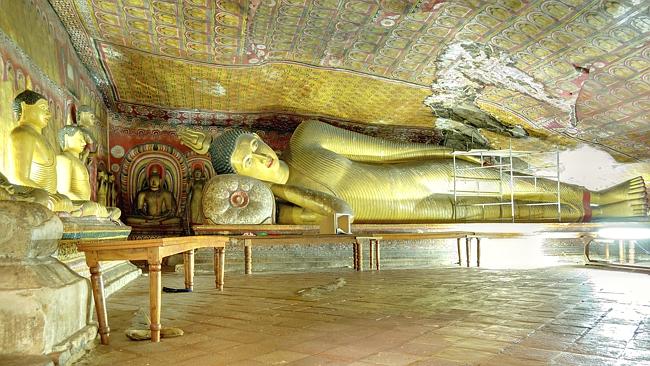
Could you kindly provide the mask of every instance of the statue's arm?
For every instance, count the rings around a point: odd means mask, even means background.
[[[188,147],[198,154],[206,154],[209,148],[212,141],[212,137],[208,134],[201,131],[197,131],[184,127],[178,127],[177,134],[180,139],[182,144]]]
[[[34,187],[39,187],[37,183],[30,178],[31,170],[31,165],[33,157],[33,148],[35,141],[28,133],[18,130],[14,130],[10,135],[9,144],[11,145],[9,150],[11,154],[10,159],[13,169],[10,169],[12,183],[19,185]]]
[[[305,209],[321,215],[342,214],[353,216],[353,211],[347,202],[335,196],[322,192],[311,190],[301,187],[289,185],[272,184],[271,189],[275,196]]]
[[[141,192],[137,194],[137,211],[142,214],[145,215],[147,215],[148,214],[145,209],[145,193]]]
[[[325,149],[344,156],[353,161],[366,162],[393,162],[448,158],[452,157],[453,150],[443,146],[420,143],[394,141],[370,136],[346,130],[316,121],[306,121],[294,132],[293,142],[317,149]]]
[[[61,193],[67,196],[72,199],[80,199],[71,193],[71,177],[72,165],[70,159],[62,155],[58,155],[56,158],[57,189],[57,192]]]

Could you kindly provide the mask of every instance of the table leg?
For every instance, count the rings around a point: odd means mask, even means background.
[[[244,246],[245,256],[245,274],[252,274],[252,241],[249,239],[245,239],[244,242],[245,242]]]
[[[470,254],[471,242],[472,238],[468,237],[466,239],[466,266],[469,267],[470,267]]]
[[[219,291],[223,291],[224,282],[225,252],[225,248],[215,248],[214,259],[214,263],[215,281],[216,287]]]
[[[186,289],[193,290],[194,263],[194,250],[190,250],[183,253],[184,261],[184,265],[185,287]]]
[[[479,267],[480,267],[480,258],[481,252],[480,248],[481,242],[481,238],[478,238],[477,236],[476,241],[477,239],[476,250],[476,266]]]
[[[621,263],[625,263],[625,249],[624,242],[623,240],[619,240],[619,262]]]
[[[357,243],[357,270],[359,271],[363,271],[363,246],[360,240]]]
[[[458,265],[462,265],[461,248],[461,238],[457,238],[457,249],[458,261],[457,263]]]
[[[161,326],[160,322],[161,306],[161,262],[148,262],[150,285],[150,317],[151,322],[150,326],[151,334],[151,342],[160,342],[160,332]]]
[[[374,239],[375,249],[376,270],[379,271],[380,269],[380,248],[379,241],[378,239]]]
[[[374,266],[373,259],[373,243],[371,239],[369,239],[369,269],[372,270]]]
[[[87,263],[89,267],[91,275],[91,282],[93,297],[95,304],[95,306],[99,328],[98,330],[100,337],[101,344],[105,345],[109,345],[109,340],[110,329],[107,322],[107,316],[104,293],[104,288],[100,265],[98,261],[90,260],[88,259],[91,255],[87,252]]]
[[[355,239],[355,241],[353,244],[353,267],[355,271],[358,271],[358,252],[357,248],[359,244],[359,243],[358,239]]]

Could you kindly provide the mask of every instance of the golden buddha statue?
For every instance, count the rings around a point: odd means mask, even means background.
[[[92,215],[102,217],[110,217],[111,219],[118,220],[121,212],[118,207],[107,207],[102,203],[90,202],[91,194],[90,178],[86,165],[82,162],[81,157],[85,149],[87,143],[85,130],[77,126],[65,126],[58,131],[58,142],[63,152],[56,157],[57,183],[57,191],[72,199],[74,204],[79,206],[86,215]]]
[[[51,209],[49,206],[50,202],[49,195],[45,190],[32,187],[20,186],[11,184],[7,178],[0,172],[0,200],[7,200],[33,202],[40,204]]]
[[[454,201],[454,185],[452,151],[444,147],[418,143],[396,142],[364,135],[342,129],[317,121],[304,121],[294,131],[282,161],[256,134],[240,130],[230,130],[215,138],[204,133],[182,128],[178,133],[182,143],[199,153],[210,152],[215,170],[220,174],[235,173],[256,178],[269,183],[275,196],[294,205],[281,205],[278,221],[282,223],[309,223],[321,216],[336,213],[354,213],[354,221],[360,223],[394,223],[492,221],[511,218],[511,210],[490,203],[499,202],[499,198],[482,197],[480,192]],[[645,185],[641,176],[604,191],[591,192],[583,187],[560,183],[561,199],[561,216],[563,221],[579,221],[607,217],[647,217],[647,205]],[[557,201],[557,182],[539,178],[535,187],[531,179],[515,178],[513,184],[515,219],[522,221],[557,221],[557,205],[528,205],[528,203],[552,203]],[[504,187],[501,199],[510,201],[510,175],[501,175],[497,169],[466,169],[480,166],[473,159],[459,156],[456,164],[466,175],[492,183],[492,190]]]
[[[111,217],[111,213],[86,201],[81,201],[74,203],[65,195],[57,191],[58,183],[57,174],[61,175],[62,179],[66,179],[72,175],[72,171],[61,169],[57,170],[57,161],[55,152],[42,134],[42,130],[46,127],[51,117],[47,100],[41,94],[27,90],[17,95],[13,103],[13,108],[20,125],[11,131],[9,141],[9,160],[8,175],[9,181],[15,185],[41,189],[45,190],[48,194],[48,202],[46,206],[53,211],[67,212],[74,216],[88,216]]]
[[[80,159],[84,164],[88,165],[90,158],[90,154],[95,152],[96,148],[95,144],[96,138],[92,132],[95,126],[96,119],[94,114],[91,108],[87,106],[81,106],[77,112],[77,125],[81,127],[84,133],[84,136],[86,141],[86,145],[83,152],[82,151]],[[107,206],[109,205],[107,201]]]
[[[176,202],[171,192],[161,186],[161,176],[157,167],[153,167],[148,177],[148,187],[143,189],[137,194],[136,203],[137,215],[128,217],[126,221],[130,224],[143,224],[147,225],[170,224],[180,224],[180,219],[175,216],[176,210]]]

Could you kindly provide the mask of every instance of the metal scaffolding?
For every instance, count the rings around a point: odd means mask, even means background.
[[[557,206],[557,221],[561,223],[562,217],[561,207],[560,170],[559,152],[558,148],[554,152],[538,151],[515,151],[511,148],[503,150],[481,150],[457,151],[453,153],[453,187],[454,205],[462,206],[458,199],[460,197],[493,197],[498,198],[498,202],[468,204],[472,206],[509,206],[510,217],[502,216],[501,219],[515,222],[515,202],[516,190],[515,180],[531,179],[536,191],[538,180],[544,178],[557,181],[555,195],[558,199],[554,202],[524,203],[520,202],[516,205],[525,206],[532,206],[553,205]],[[457,161],[458,156],[475,157],[481,165],[472,167],[459,167]],[[487,178],[476,175],[472,176],[466,173],[475,170],[498,170],[498,178]],[[518,169],[514,168],[515,159],[525,162],[527,167]],[[534,158],[540,159],[547,163],[541,165],[533,165],[529,162]],[[473,189],[459,189],[460,186],[474,185]],[[544,171],[554,170],[554,174],[545,174]],[[505,194],[507,187],[510,194]],[[493,189],[498,185],[498,190]]]

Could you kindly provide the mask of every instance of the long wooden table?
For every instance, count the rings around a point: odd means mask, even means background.
[[[282,230],[282,234],[264,235],[229,235],[230,239],[236,243],[243,242],[244,250],[244,274],[252,274],[252,249],[254,245],[298,245],[335,244],[352,244],[353,252],[353,268],[358,271],[363,271],[363,243],[368,242],[368,253],[369,269],[381,270],[380,247],[380,240],[449,239],[457,239],[458,257],[458,264],[462,264],[460,242],[462,238],[466,238],[467,266],[469,266],[469,249],[473,233],[463,232],[447,232],[403,233],[366,233],[358,235],[340,234],[317,234],[310,232],[303,234],[287,234]],[[480,248],[480,239],[477,239],[477,248]],[[229,233],[225,232],[214,236],[226,235]],[[480,261],[477,257],[477,267]]]
[[[229,237],[213,236],[185,236],[153,239],[85,242],[78,244],[78,250],[85,252],[86,262],[90,270],[93,296],[97,313],[101,343],[105,345],[109,343],[109,335],[110,329],[108,325],[103,282],[101,271],[100,261],[111,260],[146,260],[149,268],[151,336],[152,342],[160,342],[160,336],[161,292],[162,288],[161,277],[161,262],[164,257],[184,252],[185,285],[187,289],[193,289],[194,249],[208,247],[214,247],[215,285],[221,291],[223,290],[224,276],[225,247],[229,241]]]
[[[591,239],[597,237],[600,230],[608,228],[650,228],[650,222],[621,221],[617,222],[559,223],[555,222],[545,223],[454,223],[412,224],[352,224],[352,234],[336,240],[334,242],[347,242],[354,239],[354,269],[363,270],[361,241],[369,240],[369,259],[370,267],[380,268],[380,240],[457,239],[458,264],[462,266],[461,247],[461,239],[465,239],[465,258],[468,268],[470,264],[470,249],[472,241],[476,238],[476,265],[480,267],[481,239],[508,239],[532,237],[571,239],[580,239],[587,246]],[[319,225],[280,225],[276,224],[250,225],[221,225],[207,224],[193,226],[194,231],[200,235],[227,236],[245,237],[246,234],[252,234],[244,245],[245,251],[245,273],[251,273],[251,248],[253,243],[298,244],[318,243],[313,239],[328,237],[319,233]]]

